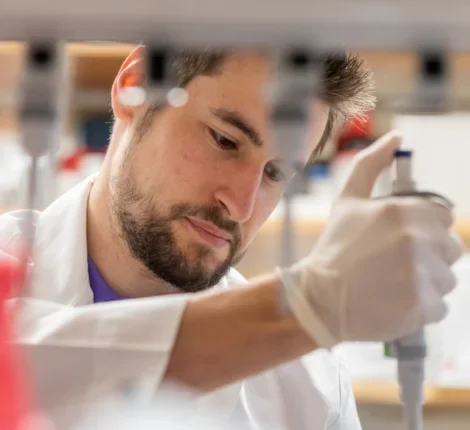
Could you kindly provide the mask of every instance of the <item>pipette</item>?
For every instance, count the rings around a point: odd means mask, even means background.
[[[407,430],[423,430],[422,408],[424,397],[425,363],[427,352],[424,327],[414,333],[403,338],[386,345],[386,355],[397,358],[398,362],[398,380],[400,387],[401,400],[403,405]],[[400,150],[395,153],[396,165],[396,177],[393,183],[392,192],[394,196],[405,196],[418,197],[430,199],[451,209],[454,205],[442,195],[430,192],[418,191],[412,176],[412,151],[406,150]]]
[[[398,380],[400,387],[401,400],[403,405],[407,430],[423,430],[422,410],[425,373],[424,369],[427,350],[426,346],[424,328],[423,328],[410,335],[386,345],[386,356],[395,357],[398,361]],[[396,163],[396,177],[393,183],[392,193],[395,195],[421,195],[416,190],[415,182],[412,177],[412,151],[398,150],[395,155]]]

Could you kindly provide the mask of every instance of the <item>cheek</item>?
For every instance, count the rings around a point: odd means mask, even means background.
[[[172,157],[174,161],[175,172],[181,177],[189,180],[194,183],[195,179],[203,177],[205,172],[214,168],[214,161],[209,156],[202,146],[198,136],[185,135],[179,140],[172,152]]]
[[[253,214],[249,221],[244,224],[244,242],[243,247],[245,248],[249,246],[257,234],[279,203],[282,195],[282,191],[273,187],[272,189],[265,190],[260,193],[260,196],[255,206]]]
[[[165,163],[168,173],[168,178],[174,181],[173,186],[178,189],[178,193],[183,193],[195,199],[199,199],[204,198],[204,195],[212,190],[214,176],[216,172],[217,161],[207,149],[201,141],[200,137],[192,135],[181,135],[178,140],[175,140],[175,145],[169,153]]]
[[[224,164],[220,158],[219,154],[211,145],[210,138],[204,128],[193,118],[189,115],[182,115],[177,117],[168,124],[167,131],[161,139],[165,146],[165,150],[161,157],[162,161],[172,177],[177,180],[180,185],[196,191],[198,189],[209,191],[214,185],[214,178],[220,178],[220,170],[224,168]]]
[[[141,142],[142,148],[137,150],[139,154],[135,159],[135,163],[138,168],[138,173],[143,181],[154,185],[159,192],[174,198],[194,192],[196,187],[204,180],[204,172],[210,173],[213,160],[208,160],[207,151],[202,150],[201,137],[191,132],[190,127],[181,123],[173,124],[174,121],[168,121],[158,127]]]

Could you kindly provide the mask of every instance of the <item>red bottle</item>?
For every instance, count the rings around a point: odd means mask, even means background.
[[[30,391],[27,386],[26,368],[23,361],[19,350],[13,343],[13,320],[16,312],[14,308],[8,307],[6,301],[14,295],[14,289],[17,288],[21,281],[20,268],[18,263],[13,260],[6,260],[0,255],[0,382],[0,429],[19,430],[24,420],[32,410],[31,405]]]

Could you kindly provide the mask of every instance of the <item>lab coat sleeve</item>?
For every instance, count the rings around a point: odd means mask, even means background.
[[[177,296],[137,299],[75,307],[66,306],[35,299],[15,299],[10,301],[11,309],[18,309],[19,313],[17,338],[19,344],[23,346],[26,353],[27,362],[31,365],[33,381],[44,409],[52,410],[75,403],[87,403],[97,396],[110,394],[129,383],[147,376],[159,384],[165,372],[187,300],[186,294]]]

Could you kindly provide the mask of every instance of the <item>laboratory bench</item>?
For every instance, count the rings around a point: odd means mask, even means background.
[[[363,430],[405,430],[402,407],[400,403],[398,386],[390,383],[366,382],[354,382],[353,387]],[[470,426],[470,387],[466,389],[440,388],[427,387],[425,394],[426,403],[423,410],[424,430],[442,430],[446,429],[457,430],[468,430]]]
[[[356,402],[361,405],[378,406],[387,406],[400,405],[399,389],[398,385],[386,382],[354,381],[353,386]],[[470,413],[470,387],[466,388],[445,388],[428,386],[425,390],[425,410],[461,409],[466,410]]]

